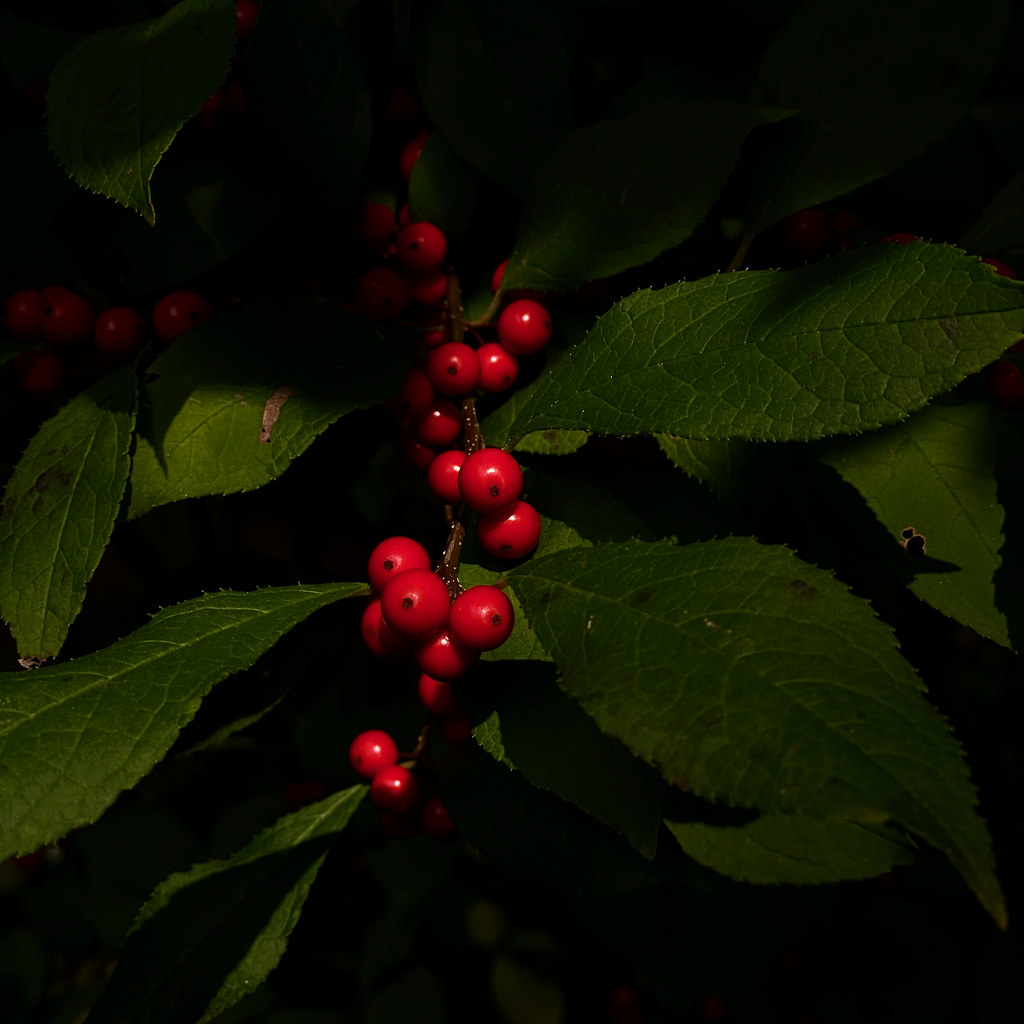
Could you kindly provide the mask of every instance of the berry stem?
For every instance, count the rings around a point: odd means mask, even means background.
[[[725,271],[727,273],[740,269],[741,266],[754,239],[755,235],[755,231],[747,231],[740,240],[738,247]]]
[[[494,319],[504,299],[505,295],[503,288],[498,290],[493,296],[489,305],[482,315],[475,320],[467,322],[467,326],[471,328],[485,326],[491,323]]]
[[[461,289],[457,272],[453,270],[448,273],[447,296],[446,300],[447,310],[446,322],[450,327],[450,340],[456,342],[463,342],[466,323],[464,319],[464,310],[462,299]]]

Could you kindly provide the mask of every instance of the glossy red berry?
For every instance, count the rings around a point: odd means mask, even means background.
[[[803,259],[817,259],[831,251],[836,243],[835,234],[831,220],[825,212],[816,208],[808,208],[793,213],[784,220],[782,228],[783,245],[793,254]]]
[[[383,767],[374,775],[370,788],[370,796],[375,806],[383,810],[400,813],[410,810],[418,801],[420,792],[419,782],[411,771],[396,764]]]
[[[21,391],[32,398],[49,398],[56,394],[64,382],[66,373],[63,362],[55,353],[47,350],[35,350],[18,355],[13,361],[12,366]]]
[[[393,320],[401,316],[408,304],[408,289],[404,279],[395,271],[386,267],[379,267],[367,271],[356,283],[354,290],[354,300],[356,311],[375,320]]]
[[[379,543],[372,551],[368,561],[367,571],[370,587],[379,594],[393,578],[400,572],[412,569],[429,570],[431,564],[429,555],[426,549],[414,539],[404,536],[393,536]]]
[[[201,295],[188,290],[182,290],[167,294],[157,302],[152,313],[152,324],[154,332],[160,340],[169,343],[209,318],[212,312],[210,305]]]
[[[421,369],[411,368],[400,389],[388,403],[388,407],[393,414],[400,417],[418,418],[429,410],[435,398],[435,390],[426,374]]]
[[[397,632],[408,637],[423,637],[433,634],[446,623],[450,604],[450,597],[447,585],[430,569],[409,569],[394,575],[381,592],[381,609],[385,622]]]
[[[383,768],[397,765],[399,757],[397,745],[391,736],[383,730],[373,729],[362,732],[356,736],[349,747],[349,759],[353,768],[362,778],[370,780]]]
[[[510,454],[499,448],[484,448],[476,451],[466,457],[459,474],[459,486],[463,499],[472,510],[485,514],[494,514],[510,505],[520,497],[523,487],[522,471],[517,460]]]
[[[510,352],[497,342],[488,342],[478,348],[477,353],[481,368],[477,388],[487,394],[499,393],[511,387],[518,375],[519,364],[517,356]]]
[[[998,362],[989,367],[986,376],[986,383],[990,396],[995,403],[1005,409],[1016,411],[1024,410],[1024,373],[1013,362]]]
[[[980,261],[994,268],[997,274],[1007,277],[1011,279],[1017,279],[1013,270],[1008,264],[1001,260],[993,258],[987,258]]]
[[[428,800],[424,806],[422,814],[422,824],[424,832],[436,839],[443,840],[450,838],[456,832],[456,827],[440,798],[435,796]]]
[[[40,290],[27,289],[14,292],[5,303],[3,312],[5,333],[11,337],[24,341],[34,341],[39,335],[39,328],[44,306],[44,298]]]
[[[419,640],[414,646],[413,652],[421,671],[439,680],[451,681],[462,676],[479,659],[479,652],[471,649],[453,639],[446,629],[435,634]]]
[[[422,131],[415,136],[402,150],[399,156],[399,170],[404,180],[409,181],[416,163],[429,138],[429,133]]]
[[[456,745],[465,741],[472,735],[472,726],[467,717],[460,712],[439,719],[437,723],[438,732],[448,745]]]
[[[39,324],[40,336],[50,344],[60,347],[69,347],[77,345],[86,340],[93,331],[95,316],[89,303],[81,296],[68,290],[51,297],[44,306]]]
[[[462,436],[463,428],[462,414],[457,406],[447,398],[436,398],[427,412],[418,418],[415,422],[418,438],[425,444],[446,447],[452,445]]]
[[[480,361],[475,349],[463,342],[446,342],[432,349],[428,356],[426,370],[430,382],[437,391],[448,396],[465,394],[473,390],[476,386],[480,376]]]
[[[920,240],[919,236],[913,234],[902,232],[897,232],[886,235],[879,240],[882,243],[893,243],[899,245],[903,245]]]
[[[536,352],[546,345],[552,333],[552,324],[550,315],[544,306],[532,299],[519,299],[510,303],[502,310],[497,323],[498,341],[510,352],[520,355]]]
[[[426,673],[421,673],[418,683],[418,694],[425,709],[434,714],[442,717],[461,713],[461,708],[452,694],[450,681],[436,679]]]
[[[401,660],[409,651],[409,640],[391,628],[383,618],[380,599],[374,599],[367,604],[361,619],[361,634],[368,649],[381,660],[395,662]]]
[[[423,305],[433,305],[443,302],[447,295],[448,287],[448,277],[442,270],[437,269],[426,273],[410,276],[406,278],[410,301]]]
[[[139,349],[145,339],[145,328],[142,318],[132,309],[125,307],[112,307],[103,311],[96,319],[93,334],[96,347],[105,354],[117,357],[124,357],[132,354]]]
[[[539,541],[541,530],[540,516],[534,508],[524,501],[516,501],[508,511],[491,516],[481,516],[477,525],[477,535],[482,547],[494,557],[506,559],[517,559],[531,552]]]
[[[506,259],[497,266],[492,274],[491,281],[491,290],[494,295],[500,290],[503,276],[510,259]]]
[[[451,505],[458,504],[462,499],[458,480],[461,467],[465,458],[464,452],[458,448],[440,453],[432,462],[427,471],[427,482],[432,492],[439,500]]]
[[[367,250],[376,254],[382,254],[391,242],[398,231],[394,212],[385,204],[373,201],[360,203],[354,212],[351,223],[351,232],[354,239]]]
[[[239,40],[245,40],[251,35],[259,12],[259,5],[253,0],[236,0],[236,20],[235,25],[236,35]]]
[[[461,593],[452,604],[447,628],[454,639],[475,650],[484,651],[494,650],[504,644],[510,635],[514,624],[514,611],[510,600],[502,590],[492,585],[477,585],[469,588]]]
[[[396,239],[396,255],[398,260],[407,271],[416,274],[425,274],[439,268],[443,262],[447,251],[446,237],[440,229],[428,222],[418,221],[409,224],[400,230]]]

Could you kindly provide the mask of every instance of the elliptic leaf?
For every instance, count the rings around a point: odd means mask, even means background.
[[[28,672],[0,673],[0,859],[29,852],[64,835],[69,829],[94,821],[126,789],[136,785],[165,754],[184,725],[193,718],[203,697],[218,681],[250,665],[294,625],[319,608],[366,589],[362,583],[341,583],[264,589],[250,593],[223,592],[208,595],[162,610],[146,625],[108,648],[71,661]]]
[[[745,467],[751,455],[751,445],[742,439],[700,440],[660,433],[655,435],[660,448],[672,462],[690,476],[708,484],[719,492],[727,493],[742,486]]]
[[[985,255],[995,252],[1024,245],[1024,172],[1017,175],[1003,190],[998,193],[976,222],[964,233],[959,244],[965,249]]]
[[[577,348],[541,383],[508,430],[513,439],[541,429],[580,429],[623,434],[662,432],[697,439],[807,440],[837,433],[857,433],[901,420],[1002,354],[1024,332],[1024,291],[1019,283],[999,276],[977,259],[949,246],[916,244],[865,247],[792,271],[733,272],[632,294],[602,316]]]
[[[69,175],[78,183],[140,213],[148,222],[156,221],[149,188],[154,169],[184,123],[196,113],[226,75],[234,48],[234,5],[227,0],[182,0],[157,19],[104,30],[85,39],[55,63],[47,99],[48,141]]]
[[[998,923],[1005,924],[1006,911],[994,872],[990,844],[960,750],[942,719],[923,697],[920,681],[898,651],[893,633],[876,619],[869,603],[854,597],[830,575],[801,561],[785,548],[766,546],[744,537],[678,547],[666,544],[608,544],[536,558],[507,574],[534,629],[560,669],[565,686],[605,732],[621,739],[637,756],[658,767],[669,781],[700,796],[771,813],[805,813],[816,817],[880,824],[890,819],[945,852]]]
[[[191,1021],[206,1024],[261,984],[281,959],[324,858],[369,789],[359,784],[282,818],[229,858],[202,863],[166,878],[143,907],[119,955],[117,969],[89,1017],[99,1024],[143,1018],[153,1022]]]
[[[135,420],[136,378],[134,367],[111,373],[70,401],[36,433],[7,483],[0,520],[0,611],[13,632],[21,658],[34,663],[57,655],[82,604],[86,587],[110,538],[121,505],[130,466],[129,452]]]

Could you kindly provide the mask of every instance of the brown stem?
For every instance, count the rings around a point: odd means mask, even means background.
[[[455,342],[462,342],[465,330],[464,310],[462,302],[461,289],[458,274],[453,270],[448,274],[447,307],[447,321],[450,326],[450,339]]]
[[[421,760],[426,750],[428,745],[431,727],[430,722],[423,726],[412,751],[407,753],[403,752],[399,752],[399,757],[400,761],[417,761]]]
[[[756,232],[748,231],[743,236],[725,272],[731,272],[739,269],[743,262],[752,243]]]
[[[468,326],[475,327],[483,326],[491,323],[499,308],[504,297],[504,292],[500,289],[493,296],[489,305],[482,315],[476,319],[468,323]]]

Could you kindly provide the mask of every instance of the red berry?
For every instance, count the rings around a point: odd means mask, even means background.
[[[462,436],[463,424],[461,411],[447,398],[436,398],[429,410],[415,421],[417,433],[421,441],[425,444],[443,447],[450,446]]]
[[[503,276],[510,259],[506,259],[497,266],[492,275],[491,282],[491,289],[493,294],[496,294],[500,289]]]
[[[398,440],[398,452],[399,458],[403,465],[420,472],[427,472],[438,452],[434,448],[421,442],[411,434],[405,434]]]
[[[152,324],[154,332],[160,340],[169,343],[209,318],[212,312],[210,305],[203,297],[193,291],[181,290],[166,295],[157,302],[152,313]]]
[[[458,481],[460,470],[465,458],[464,451],[457,449],[441,452],[432,462],[427,471],[427,482],[432,492],[439,500],[451,505],[458,504],[462,499]]]
[[[1005,276],[1011,279],[1017,279],[1013,270],[1008,264],[1001,260],[993,258],[987,258],[980,261],[995,268],[996,273],[1002,276]]]
[[[453,639],[447,630],[442,631],[422,639],[415,644],[413,652],[421,671],[439,680],[449,681],[461,677],[479,659],[479,652],[471,649]]]
[[[236,35],[239,40],[245,40],[250,36],[253,30],[259,10],[259,5],[253,0],[236,0],[236,21],[235,25]]]
[[[416,368],[411,368],[400,389],[387,405],[390,411],[400,417],[416,418],[423,415],[430,409],[435,397],[434,388],[426,374]]]
[[[509,351],[518,355],[527,354],[537,351],[546,345],[552,333],[552,324],[549,313],[543,305],[531,299],[518,299],[508,304],[498,318],[497,329],[499,342]]]
[[[440,718],[437,724],[438,731],[445,742],[451,745],[456,745],[468,739],[472,733],[472,726],[467,717],[460,712]]]
[[[63,361],[54,353],[47,350],[34,350],[19,355],[13,361],[12,366],[20,387],[25,394],[35,398],[49,398],[58,392],[66,377]]]
[[[476,387],[488,394],[499,393],[511,387],[518,375],[518,357],[496,342],[489,342],[477,348],[477,356],[480,362],[480,378]]]
[[[385,98],[383,111],[384,119],[390,122],[413,119],[418,115],[420,108],[418,97],[408,89],[401,87],[392,88]]]
[[[1024,373],[1013,362],[998,362],[989,367],[986,377],[987,388],[992,399],[996,404],[1006,409],[1016,411],[1024,410]]]
[[[445,257],[447,250],[446,237],[440,229],[428,222],[417,221],[409,224],[399,231],[396,241],[396,254],[398,260],[406,270],[418,274],[425,274],[440,267]]]
[[[402,150],[399,157],[399,168],[401,175],[405,181],[409,181],[416,163],[429,137],[429,133],[421,130]]]
[[[354,738],[349,749],[349,759],[353,768],[362,778],[370,780],[383,768],[397,765],[399,757],[397,745],[391,736],[382,730],[372,729],[361,733]]]
[[[445,333],[443,329],[429,331],[424,335],[421,344],[421,348],[422,352],[426,353],[445,342]]]
[[[450,681],[436,679],[426,673],[421,673],[418,684],[418,691],[421,702],[427,711],[442,717],[461,713],[461,708],[452,695]]]
[[[246,107],[244,90],[240,80],[234,80],[224,85],[223,102],[224,112],[231,117],[243,117],[246,112]]]
[[[816,259],[831,251],[835,243],[834,231],[829,217],[821,209],[809,208],[795,212],[784,220],[782,229],[783,243],[788,250],[796,255],[806,259]]]
[[[858,215],[851,211],[839,211],[832,216],[832,224],[835,230],[839,232],[845,232],[857,230],[861,227],[861,221]]]
[[[373,777],[370,788],[371,799],[376,807],[388,811],[400,813],[410,810],[416,803],[419,798],[420,789],[416,776],[409,770],[396,764],[380,768]]]
[[[354,290],[355,307],[358,312],[375,320],[392,320],[401,316],[408,303],[408,288],[403,278],[394,270],[384,267],[370,269],[357,281]]]
[[[91,306],[84,298],[70,291],[66,291],[51,297],[44,306],[39,326],[41,337],[53,345],[61,347],[69,347],[77,345],[86,340],[93,331],[95,319]]]
[[[541,530],[540,516],[532,506],[523,501],[516,501],[508,511],[491,516],[482,516],[477,523],[477,535],[482,547],[492,556],[505,559],[517,559],[531,552],[539,541]]]
[[[408,639],[391,628],[383,618],[380,599],[374,599],[367,604],[361,619],[361,634],[368,649],[380,659],[389,662],[397,662],[405,656],[409,649]]]
[[[406,536],[393,536],[379,543],[372,551],[368,561],[368,577],[371,588],[379,594],[399,572],[413,569],[430,569],[430,556],[424,547],[416,541]]]
[[[442,302],[447,295],[448,287],[448,277],[442,270],[436,269],[429,272],[412,276],[406,278],[410,301],[423,305],[434,305]]]
[[[879,241],[883,243],[892,243],[902,245],[920,240],[919,236],[902,232],[895,232],[882,237]]]
[[[4,328],[10,336],[23,341],[34,341],[39,335],[39,328],[44,306],[44,297],[40,291],[33,289],[25,289],[13,293],[4,305]]]
[[[397,233],[397,227],[394,212],[383,203],[373,201],[360,204],[354,212],[351,224],[351,232],[354,239],[368,250],[376,254],[382,254]]]
[[[397,632],[407,637],[423,637],[433,634],[443,626],[447,620],[450,603],[449,591],[444,582],[430,569],[409,569],[394,575],[381,592],[381,609],[385,622]]]
[[[439,797],[434,796],[425,804],[422,815],[422,822],[423,830],[433,838],[440,840],[448,839],[456,831],[456,827]]]
[[[448,628],[450,633],[455,640],[475,650],[488,651],[500,647],[510,636],[514,623],[514,611],[510,600],[502,590],[492,585],[476,585],[462,592],[453,602],[450,610]]]
[[[484,448],[476,451],[466,457],[459,475],[459,485],[463,500],[475,511],[485,514],[494,514],[510,505],[520,497],[523,487],[522,471],[516,459],[510,454],[499,448]]]
[[[141,317],[132,309],[125,307],[112,307],[103,311],[96,320],[94,331],[94,338],[97,349],[109,355],[120,357],[131,355],[141,346],[145,338],[145,328]]]
[[[408,203],[401,205],[396,216],[397,225],[399,229],[404,228],[413,222],[411,211]]]
[[[448,395],[466,394],[475,388],[480,376],[480,362],[476,350],[463,342],[446,342],[432,349],[428,356],[426,371],[432,385],[438,392]]]

